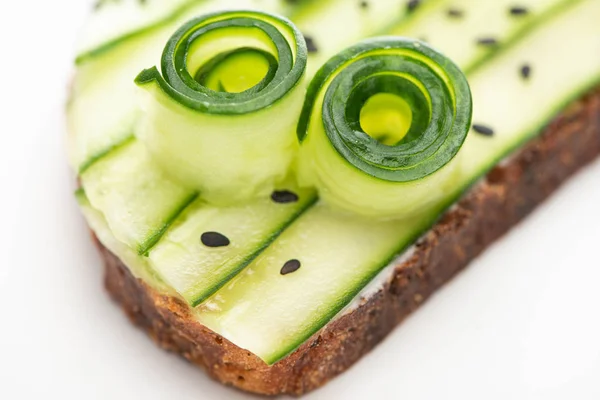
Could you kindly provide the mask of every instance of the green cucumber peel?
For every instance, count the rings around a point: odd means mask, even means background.
[[[116,47],[129,40],[136,38],[153,31],[167,26],[178,18],[182,16],[188,11],[199,4],[209,0],[190,0],[171,12],[171,13],[161,20],[149,24],[109,40],[104,43],[93,48],[85,51],[76,56],[75,61],[76,66],[80,66],[99,56],[109,52]]]
[[[252,94],[260,93],[272,80],[277,70],[278,63],[276,58],[269,53],[261,50],[250,48],[240,48],[220,55],[214,58],[210,61],[202,66],[196,73],[194,78],[201,86],[208,87],[208,82],[212,73],[221,65],[238,56],[255,55],[263,58],[269,65],[268,71],[262,80],[254,86],[242,92]],[[219,81],[217,92],[227,92],[227,89],[221,81]]]
[[[406,38],[384,37],[364,41],[340,53],[325,64],[319,71],[309,86],[297,131],[299,140],[303,142],[307,137],[312,114],[320,111],[324,130],[331,144],[345,160],[364,173],[379,179],[395,182],[409,182],[421,179],[434,173],[450,162],[455,157],[465,140],[471,126],[472,102],[469,86],[463,73],[454,63],[424,43]],[[383,144],[362,131],[360,127],[360,110],[368,98],[383,91],[401,96],[412,107],[415,118],[405,139],[393,146]],[[326,90],[323,110],[314,110],[315,103],[322,90]]]
[[[493,47],[484,55],[474,60],[463,68],[465,74],[469,75],[475,72],[480,68],[487,64],[489,60],[498,56],[512,48],[512,45],[517,43],[523,38],[527,36],[553,18],[581,3],[581,2],[587,0],[566,0],[558,3],[544,12],[530,23],[525,25],[508,38],[508,40],[501,45]]]
[[[150,250],[158,243],[165,233],[174,222],[178,216],[182,214],[185,209],[191,204],[199,197],[199,193],[194,193],[184,200],[179,207],[174,210],[166,219],[169,222],[166,222],[148,238],[142,243],[138,246],[137,251],[138,255],[148,257]]]
[[[301,32],[287,19],[263,12],[255,11],[233,11],[212,13],[189,21],[176,32],[167,43],[161,59],[161,71],[156,67],[142,71],[135,80],[140,87],[153,82],[158,84],[165,94],[181,105],[193,110],[211,114],[232,115],[248,114],[271,106],[284,97],[300,82],[306,68],[308,55],[306,44]],[[240,93],[218,92],[204,87],[194,77],[198,72],[192,74],[188,71],[186,63],[194,41],[205,34],[227,28],[258,29],[267,35],[277,51],[277,68],[272,64],[270,71],[260,83],[251,89]],[[293,35],[294,43],[290,44],[276,25],[281,26]]]
[[[302,34],[288,19],[263,12],[242,10],[213,13],[193,19],[185,24],[168,40],[162,55],[160,67],[143,70],[134,81],[145,93],[146,104],[136,135],[144,143],[161,167],[180,182],[200,192],[206,201],[213,204],[230,205],[267,195],[287,176],[298,147],[295,131],[297,120],[304,99],[305,77],[308,54],[306,43]]]
[[[199,291],[190,303],[191,308],[197,307],[203,303],[223,287],[255,260],[269,245],[275,241],[286,228],[292,224],[302,215],[316,204],[318,200],[318,196],[313,196],[310,201],[296,212],[270,235],[252,253],[248,255],[233,269],[226,275],[222,277],[221,281],[209,287],[205,287],[202,291]]]
[[[300,229],[297,225],[288,228],[293,234],[282,233],[282,240],[275,242],[261,259],[248,267],[252,272],[231,283],[237,292],[233,294],[224,290],[214,296],[215,308],[224,306],[223,310],[212,311],[208,308],[198,311],[201,321],[216,332],[223,333],[228,339],[257,354],[268,364],[273,364],[293,351],[338,314],[374,276],[388,264],[380,264],[380,260],[392,260],[389,255],[402,253],[435,223],[444,212],[463,196],[467,189],[481,180],[488,171],[529,140],[539,135],[541,129],[569,104],[583,95],[599,83],[598,59],[591,53],[585,53],[578,60],[576,48],[565,43],[576,43],[579,35],[583,48],[594,48],[598,41],[582,34],[593,31],[593,17],[599,6],[588,0],[587,5],[573,14],[551,21],[552,25],[537,32],[531,32],[525,37],[503,42],[514,51],[505,50],[497,52],[469,74],[474,95],[490,94],[492,103],[485,105],[489,112],[476,110],[476,120],[488,123],[497,131],[493,138],[471,134],[462,150],[464,156],[459,179],[438,205],[422,217],[412,221],[398,223],[398,229],[404,236],[395,243],[391,242],[385,256],[374,256],[366,250],[357,261],[371,260],[373,264],[361,280],[344,287],[350,294],[345,293],[341,302],[334,298],[330,307],[295,325],[293,321],[287,325],[278,319],[280,315],[299,306],[306,298],[302,286],[294,288],[293,278],[305,284],[303,273],[320,274],[319,270],[326,270],[332,263],[313,261],[327,256],[330,248],[320,249],[315,240],[316,252],[305,251],[304,233],[319,227],[322,221],[318,218]],[[494,113],[496,96],[506,79],[512,95],[500,100],[498,105],[505,105],[519,116],[534,115],[531,120],[527,119],[516,129],[509,124],[503,124],[502,116]],[[251,291],[257,288],[254,284],[264,277],[272,281],[275,288],[282,281],[284,286],[273,291],[289,302],[277,309],[278,302],[273,302],[273,307],[260,307],[262,299],[268,297],[264,291],[258,290],[259,294],[255,298]],[[535,44],[551,43],[562,37],[567,37],[561,46],[570,56],[556,74],[549,74],[543,67],[558,68],[551,63],[553,52],[542,45],[537,53]],[[303,262],[303,269],[283,282],[276,271],[284,261],[296,257]],[[552,99],[552,75],[560,75],[561,101],[541,101],[543,108],[536,111],[535,98]],[[534,73],[529,80],[523,80],[519,73],[520,58],[534,64]],[[512,103],[511,98],[518,98],[521,85],[528,104],[525,112],[517,112],[520,108],[519,103]],[[342,216],[336,226],[340,235],[347,229],[347,220]],[[352,250],[351,240],[338,242],[346,246],[338,246],[340,252]],[[274,318],[270,325],[267,317],[254,327],[253,320],[265,314]],[[232,306],[237,298],[244,298],[246,310]],[[336,238],[336,231],[328,228],[321,238]],[[339,276],[332,278],[332,282],[345,278],[349,272],[341,267]],[[569,68],[581,72],[570,81],[568,75]],[[364,233],[370,226],[381,224],[366,219]],[[378,235],[383,242],[391,236],[385,232]],[[536,84],[543,92],[532,93],[530,89]],[[491,79],[501,72],[502,82]],[[506,63],[498,70],[493,62]],[[373,234],[363,233],[364,240],[372,238]],[[284,328],[297,329],[293,334],[288,334]],[[534,45],[532,53],[527,47],[529,43]],[[582,25],[581,31],[577,31],[578,24]],[[300,218],[298,225],[307,219]],[[311,261],[302,260],[302,255]],[[497,118],[488,119],[491,114]],[[580,65],[588,66],[580,69]]]
[[[78,174],[81,175],[91,167],[98,161],[112,153],[115,150],[135,140],[135,136],[130,135],[117,142],[113,144],[96,155],[80,166],[78,170]]]

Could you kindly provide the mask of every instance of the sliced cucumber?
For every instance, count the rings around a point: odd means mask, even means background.
[[[151,267],[170,285],[176,290],[193,306],[198,305],[215,292],[248,264],[278,236],[296,217],[313,204],[316,198],[315,192],[297,189],[294,185],[289,184],[284,187],[288,196],[297,197],[297,200],[287,203],[278,203],[269,198],[262,199],[240,206],[226,208],[210,206],[202,200],[198,200],[183,213],[154,248],[150,251],[148,261]],[[226,237],[229,245],[213,248],[201,243],[202,234],[217,233]]]
[[[115,149],[108,155],[99,160],[81,175],[81,182],[91,205],[103,215],[114,236],[139,254],[145,254],[160,238],[167,228],[180,213],[196,196],[195,192],[180,186],[165,176],[164,172],[151,160],[145,147],[139,142],[132,140]]]
[[[290,17],[293,21],[312,43],[314,47],[310,57],[307,75],[311,76],[334,54],[364,38],[376,34],[384,28],[405,26],[403,25],[415,16],[427,13],[429,9],[435,5],[449,2],[445,0],[425,0],[418,2],[418,7],[410,7],[408,1],[403,2],[396,0],[357,1],[341,0],[325,0],[323,1],[314,1],[292,13]]]
[[[285,178],[298,148],[295,129],[305,93],[304,75],[307,61],[307,51],[304,39],[296,27],[287,20],[271,14],[254,11],[234,11],[208,14],[189,21],[171,37],[163,53],[160,72],[156,67],[143,71],[135,81],[148,95],[145,100],[140,128],[136,134],[144,142],[155,159],[166,171],[183,183],[200,191],[205,200],[218,205],[235,204],[272,193],[274,185]],[[266,71],[256,84],[235,93],[211,90],[193,79],[199,76],[201,80],[217,80],[224,89],[240,78],[252,75],[238,70],[244,66]]]
[[[211,62],[203,65],[196,74],[195,80],[203,86],[216,92],[239,93],[249,90],[261,84],[264,85],[266,76],[273,71],[273,67],[277,64],[277,60],[269,53],[253,49],[241,49],[227,52],[216,58]]]
[[[159,26],[124,40],[110,49],[91,56],[79,65],[67,110],[67,121],[69,132],[69,153],[71,166],[82,172],[109,151],[120,143],[133,135],[138,115],[138,106],[137,89],[134,83],[134,78],[142,68],[159,60],[162,47],[179,21],[186,20],[189,15],[185,15],[165,26]],[[204,10],[203,6],[188,11],[192,16]]]
[[[71,96],[67,110],[67,121],[69,132],[69,157],[71,165],[77,170],[83,171],[101,157],[124,140],[133,135],[138,115],[138,95],[134,80],[142,69],[159,62],[162,50],[168,39],[180,25],[194,17],[218,10],[264,7],[276,10],[289,8],[283,0],[188,0],[183,2],[178,0],[179,7],[161,0],[152,13],[153,18],[139,17],[142,25],[138,30],[135,24],[127,27],[132,30],[87,50],[79,56],[77,74],[73,82]],[[124,14],[134,13],[140,6],[124,5],[130,12],[122,10]],[[121,6],[107,6],[112,8],[115,15],[120,15]],[[161,20],[151,19],[161,15]]]
[[[396,254],[415,238],[414,225],[391,222],[375,224],[367,218],[335,212],[320,203],[302,216],[236,278],[231,281],[212,298],[198,308],[198,317],[201,322],[239,346],[253,352],[270,364],[275,362],[293,350],[340,311],[390,260],[390,256]],[[282,276],[282,267],[291,260],[298,260],[302,266],[296,271]],[[425,222],[417,221],[424,227]]]
[[[150,158],[144,146],[140,142],[130,140],[100,160],[82,174],[81,180],[85,193],[85,214],[95,232],[100,232],[101,240],[110,249],[125,260],[132,260],[137,271],[140,262],[138,258],[132,258],[130,254],[145,255],[142,265],[193,305],[197,305],[211,295],[249,263],[266,247],[294,220],[315,202],[316,197],[313,191],[298,189],[294,183],[287,182],[281,187],[284,192],[274,192],[273,196],[235,207],[213,207],[201,200],[193,201],[196,196],[194,192],[183,188],[166,177]],[[201,243],[202,233],[217,232],[227,237],[229,246],[214,248]]]
[[[101,243],[114,254],[118,255],[135,277],[141,279],[146,283],[162,293],[176,294],[149,266],[146,259],[135,252],[114,237],[102,214],[91,205],[83,189],[76,191],[76,198],[84,216],[96,236]]]
[[[239,211],[220,210],[212,214],[197,203],[179,218],[173,228],[155,248],[151,247],[189,198],[193,194],[167,179],[150,164],[139,143],[131,142],[118,146],[129,136],[136,109],[120,114],[114,111],[121,94],[124,108],[136,103],[123,80],[114,86],[108,85],[128,74],[118,69],[122,64],[131,69],[128,54],[138,46],[125,47],[138,39],[153,63],[157,56],[147,48],[160,40],[153,31],[127,41],[81,65],[85,72],[76,82],[72,107],[83,101],[88,101],[76,109],[75,126],[78,136],[74,147],[78,166],[86,166],[82,181],[90,200],[82,206],[89,222],[105,244],[136,271],[140,260],[166,275],[193,305],[220,286],[225,285],[197,310],[199,320],[210,328],[272,363],[286,355],[335,316],[394,255],[408,246],[437,219],[442,210],[438,209],[414,221],[376,223],[370,220],[329,211],[321,204],[307,211],[237,277],[225,283],[260,247],[268,233],[228,233],[233,238],[252,237],[258,248],[234,249],[229,255],[207,254],[224,262],[212,264],[194,261],[207,251],[199,245],[201,231],[233,228]],[[523,142],[536,135],[552,116],[573,99],[600,82],[600,54],[580,49],[600,49],[600,32],[593,18],[600,14],[600,3],[593,0],[556,1],[526,0],[520,2],[533,10],[529,17],[508,15],[508,4],[503,0],[498,7],[492,2],[463,2],[465,15],[485,15],[492,19],[507,16],[505,22],[491,21],[489,25],[468,19],[462,27],[461,41],[466,33],[473,36],[470,48],[458,40],[441,41],[451,34],[451,20],[436,20],[428,14],[402,30],[417,36],[421,26],[430,26],[426,39],[473,72],[470,80],[475,101],[474,122],[490,126],[495,132],[494,138],[471,134],[463,147],[455,186],[447,191],[447,206],[498,161]],[[242,226],[252,232],[260,218],[267,219],[277,234],[282,227],[262,211]],[[500,52],[475,44],[484,35],[495,36],[501,42]],[[300,270],[281,276],[283,266],[290,260],[300,260]],[[532,66],[532,75],[526,80],[519,75],[524,64]],[[441,2],[429,6],[445,13],[450,2]],[[328,49],[328,35],[313,38],[318,46],[323,39],[323,49]],[[96,85],[102,79],[107,86],[102,91],[115,93],[104,97]],[[539,13],[554,14],[565,13],[547,21]],[[299,21],[309,26],[310,18],[298,13]],[[136,256],[142,250],[149,251],[149,260]],[[98,118],[87,121],[86,117],[94,114],[89,110],[98,110]],[[337,2],[332,0],[320,4],[325,7]],[[114,147],[110,155],[98,157]],[[529,36],[519,43],[520,34]],[[131,154],[120,157],[121,150]],[[327,13],[333,20],[333,9]],[[312,286],[306,296],[307,284]],[[92,130],[103,123],[102,129]]]
[[[488,126],[495,132],[492,138],[475,134],[470,135],[465,145],[462,160],[463,179],[464,183],[473,182],[490,169],[514,149],[536,136],[548,122],[569,104],[600,83],[600,52],[591,49],[600,49],[600,26],[597,21],[600,14],[600,2],[595,0],[571,1],[568,9],[522,40],[508,51],[504,51],[491,63],[471,74],[470,78],[475,106],[473,119],[474,123]],[[530,66],[532,72],[528,78],[522,77],[521,72],[524,65]]]
[[[455,185],[456,170],[459,160],[455,159],[471,127],[472,101],[466,78],[460,69],[448,59],[423,43],[398,37],[370,39],[356,45],[335,56],[321,68],[310,85],[298,127],[298,135],[302,143],[298,166],[300,183],[317,188],[323,201],[354,213],[381,218],[405,218],[428,212],[440,202]],[[364,110],[369,101],[382,95],[388,96],[388,101],[379,100],[380,108],[393,107],[399,100],[406,103],[411,120],[408,129],[396,143],[386,144],[368,134],[363,127]]]
[[[96,161],[124,141],[132,137],[138,116],[136,89],[131,77],[138,72],[140,60],[153,60],[157,50],[139,45],[136,40],[104,56],[102,62],[89,63],[79,68],[73,91],[73,96],[67,108],[67,122],[69,133],[69,149],[70,163],[81,174]]]
[[[521,0],[517,2],[510,0],[477,1],[469,0],[454,0],[450,2],[439,2],[427,12],[418,14],[406,24],[397,26],[390,30],[386,30],[385,34],[400,35],[418,38],[441,50],[451,59],[467,72],[483,61],[497,50],[526,34],[527,30],[533,27],[532,20],[542,20],[544,14],[558,12],[562,8],[569,5],[570,1],[560,0]],[[511,12],[516,7],[520,12]]]
[[[185,12],[187,8],[201,3],[214,0],[148,0],[144,1],[136,0],[98,0],[94,12],[86,25],[79,42],[78,62],[83,62],[87,59],[106,51],[130,37],[140,34]]]
[[[286,0],[98,0],[95,11],[86,25],[78,44],[79,49],[77,59],[78,65],[87,62],[101,54],[108,52],[135,37],[139,37],[154,29],[167,26],[180,17],[187,14],[189,18],[200,14],[193,15],[189,10],[200,7],[206,7],[211,10],[226,9],[261,9],[285,15],[295,12],[303,7],[309,0],[291,2]]]
[[[407,247],[439,217],[441,209],[417,220],[400,223],[380,222],[330,213],[319,205],[303,215],[242,273],[232,280],[198,309],[198,319],[211,329],[259,356],[271,364],[283,357],[316,332],[347,304],[354,295],[401,250]],[[600,2],[592,0],[571,3],[562,13],[546,21],[522,40],[498,53],[472,75],[470,80],[475,104],[475,122],[489,125],[496,132],[493,137],[470,135],[462,150],[461,176],[454,190],[447,193],[447,201],[443,208],[449,207],[456,198],[521,143],[537,135],[553,116],[574,99],[600,82],[600,53],[589,49],[600,49],[600,27],[596,21],[600,11]],[[297,272],[281,276],[281,268],[289,260],[299,260],[302,266]],[[526,80],[519,73],[524,62],[532,66],[532,75]]]
[[[309,75],[317,70],[323,62],[336,52],[364,36],[369,36],[381,29],[382,24],[402,25],[411,18],[441,0],[424,0],[416,12],[408,12],[405,4],[398,5],[395,0],[383,0],[369,3],[368,8],[362,8],[359,2],[343,0],[302,0],[292,4],[287,0],[179,0],[173,4],[159,0],[156,10],[164,6],[161,19],[157,19],[158,11],[139,17],[139,23],[134,23],[110,39],[103,42],[91,40],[85,52],[80,54],[77,74],[73,83],[73,90],[67,111],[67,119],[69,131],[69,156],[71,165],[78,170],[83,171],[103,155],[133,134],[138,115],[138,98],[133,80],[142,69],[158,63],[162,49],[167,40],[180,25],[194,17],[218,10],[255,8],[293,16],[303,32],[317,44],[319,50],[311,55]],[[125,16],[133,12],[140,7],[128,4],[122,11]],[[115,18],[120,15],[120,5],[107,8]],[[106,16],[106,23],[111,26],[112,17]],[[340,13],[346,16],[347,20],[339,18]],[[344,31],[343,35],[336,34],[340,30]],[[347,21],[354,22],[348,26]]]

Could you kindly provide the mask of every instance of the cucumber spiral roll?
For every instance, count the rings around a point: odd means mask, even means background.
[[[385,218],[403,218],[412,216],[437,204],[452,187],[457,170],[457,156],[470,128],[472,111],[471,93],[465,76],[454,63],[422,42],[398,37],[386,37],[372,39],[358,44],[335,56],[322,67],[309,86],[297,133],[302,144],[298,165],[299,180],[303,184],[317,187],[321,198],[334,206],[364,215]]]
[[[295,132],[305,93],[304,75],[307,62],[307,48],[303,36],[293,24],[284,18],[261,12],[249,11],[230,11],[211,14],[192,20],[179,29],[168,42],[162,55],[160,72],[157,67],[142,71],[135,81],[145,95],[142,102],[142,117],[136,133],[159,164],[171,175],[183,184],[195,189],[208,201],[220,204],[228,204],[271,193],[275,184],[287,176],[291,162],[299,149]]]

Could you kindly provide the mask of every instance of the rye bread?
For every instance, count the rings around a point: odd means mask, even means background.
[[[118,258],[97,241],[106,265],[106,288],[135,324],[147,331],[161,347],[180,354],[190,361],[204,368],[210,376],[221,382],[249,392],[268,395],[286,394],[301,395],[317,388],[347,369],[382,340],[390,331],[440,287],[495,241],[526,216],[569,177],[600,154],[600,90],[596,90],[570,106],[545,129],[542,135],[525,146],[508,160],[494,169],[453,207],[416,245],[413,253],[397,265],[380,291],[361,301],[358,307],[333,321],[308,340],[292,354],[271,367],[249,352],[238,347],[193,320],[187,305],[179,299],[157,293],[143,282],[135,278]]]

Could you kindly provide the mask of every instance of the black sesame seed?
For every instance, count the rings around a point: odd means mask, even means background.
[[[359,4],[360,8],[365,9],[367,9],[369,7],[369,3],[366,1],[361,1]]]
[[[472,128],[475,132],[485,136],[493,136],[495,131],[491,128],[487,126],[480,124],[473,124]]]
[[[230,244],[230,240],[225,236],[217,232],[206,232],[201,235],[201,241],[205,246],[214,248],[221,247],[225,247]]]
[[[295,260],[290,260],[286,262],[280,271],[281,275],[286,275],[295,272],[299,269],[300,269],[301,265],[300,261],[293,259]]]
[[[284,204],[297,202],[299,199],[298,195],[290,191],[285,190],[283,191],[276,191],[272,193],[271,198],[274,202]]]
[[[410,12],[414,12],[421,4],[421,0],[409,0],[407,4],[407,11]]]
[[[312,37],[305,35],[304,36],[306,42],[308,53],[315,53],[319,50],[318,49],[314,40]]]
[[[529,11],[528,10],[526,7],[516,6],[512,7],[511,7],[509,11],[511,15],[518,16],[527,15]]]
[[[447,10],[447,15],[452,18],[462,18],[464,15],[463,11],[459,9],[453,8],[451,8]]]
[[[531,76],[531,72],[532,70],[530,65],[529,64],[525,64],[521,67],[520,72],[521,76],[525,79],[527,79]]]
[[[477,40],[477,44],[484,46],[494,46],[498,44],[498,40],[492,37],[482,37],[484,38],[480,38]]]

